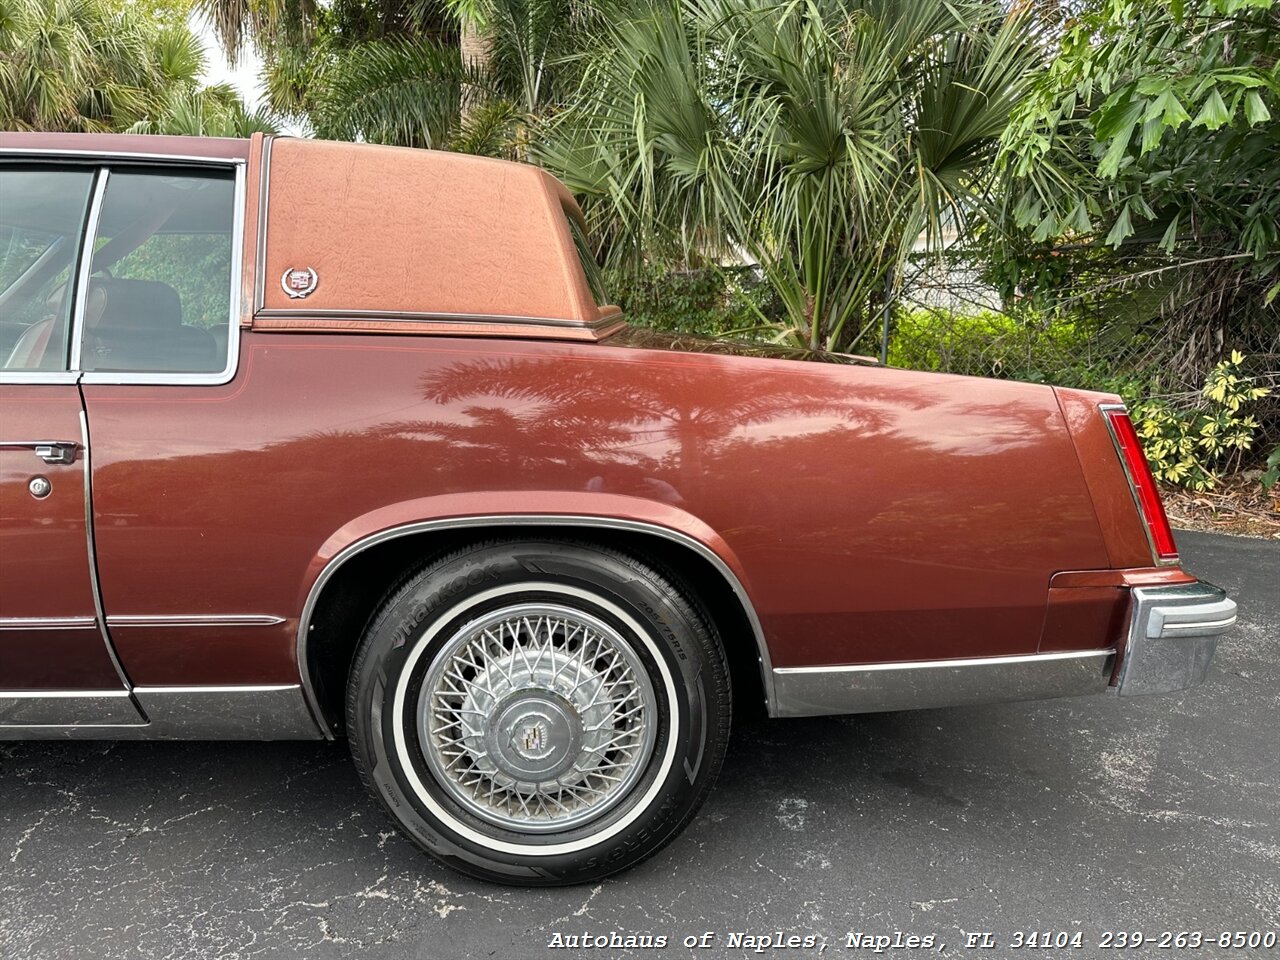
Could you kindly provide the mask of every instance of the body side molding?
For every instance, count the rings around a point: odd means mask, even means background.
[[[285,622],[285,618],[267,614],[236,614],[220,615],[181,614],[177,615],[108,615],[106,619],[108,626],[123,627],[195,627],[274,626]]]
[[[83,616],[75,617],[0,617],[0,631],[7,630],[59,630],[92,628],[96,626],[97,622],[95,617]]]
[[[368,535],[345,546],[329,560],[311,586],[299,620],[296,653],[303,693],[316,723],[329,740],[334,736],[320,706],[311,678],[307,647],[307,640],[315,608],[326,585],[339,568],[354,556],[376,545],[405,536],[436,531],[473,528],[517,526],[554,527],[617,530],[658,536],[692,550],[714,567],[733,591],[743,609],[754,635],[769,715],[775,715],[774,674],[767,644],[761,624],[746,589],[728,564],[711,548],[685,533],[653,523],[600,516],[573,514],[495,514],[444,518],[402,524]]]

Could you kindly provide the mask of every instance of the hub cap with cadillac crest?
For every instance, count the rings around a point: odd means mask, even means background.
[[[652,756],[656,733],[656,698],[647,671],[620,630],[587,613],[570,607],[543,603],[509,606],[467,624],[445,643],[428,668],[418,701],[418,731],[422,751],[438,783],[468,811],[496,826],[523,832],[555,832],[577,827],[602,815],[628,795]]]

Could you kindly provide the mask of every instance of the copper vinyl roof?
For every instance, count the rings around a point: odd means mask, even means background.
[[[618,325],[618,311],[594,303],[566,218],[582,217],[574,200],[556,179],[532,166],[444,152],[296,139],[275,139],[266,149],[268,175],[263,296],[258,319],[341,319],[358,324],[381,320],[516,325],[599,331]],[[290,298],[280,280],[291,269],[313,269],[318,277],[317,289],[303,301]]]

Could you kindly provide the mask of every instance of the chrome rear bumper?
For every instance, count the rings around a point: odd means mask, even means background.
[[[1237,606],[1220,587],[1205,582],[1169,586],[1134,588],[1128,636],[1115,691],[1122,696],[1168,693],[1186,689],[1203,682],[1216,649],[1217,637],[1235,623]]]

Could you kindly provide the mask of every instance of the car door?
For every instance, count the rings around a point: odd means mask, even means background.
[[[68,346],[78,307],[76,291],[83,230],[101,176],[94,167],[17,162],[0,164],[0,737],[4,728],[142,723],[109,640],[98,600],[92,540],[89,439],[76,372],[70,366]]]
[[[245,163],[220,159],[176,158],[171,164],[157,158],[112,161],[95,229],[84,320],[73,345],[94,451],[92,470],[96,547],[103,607],[112,639],[154,732],[176,737],[315,736],[298,681],[295,620],[276,571],[264,565],[254,509],[280,496],[274,475],[253,470],[253,438],[280,428],[250,395],[251,375],[239,366]]]

